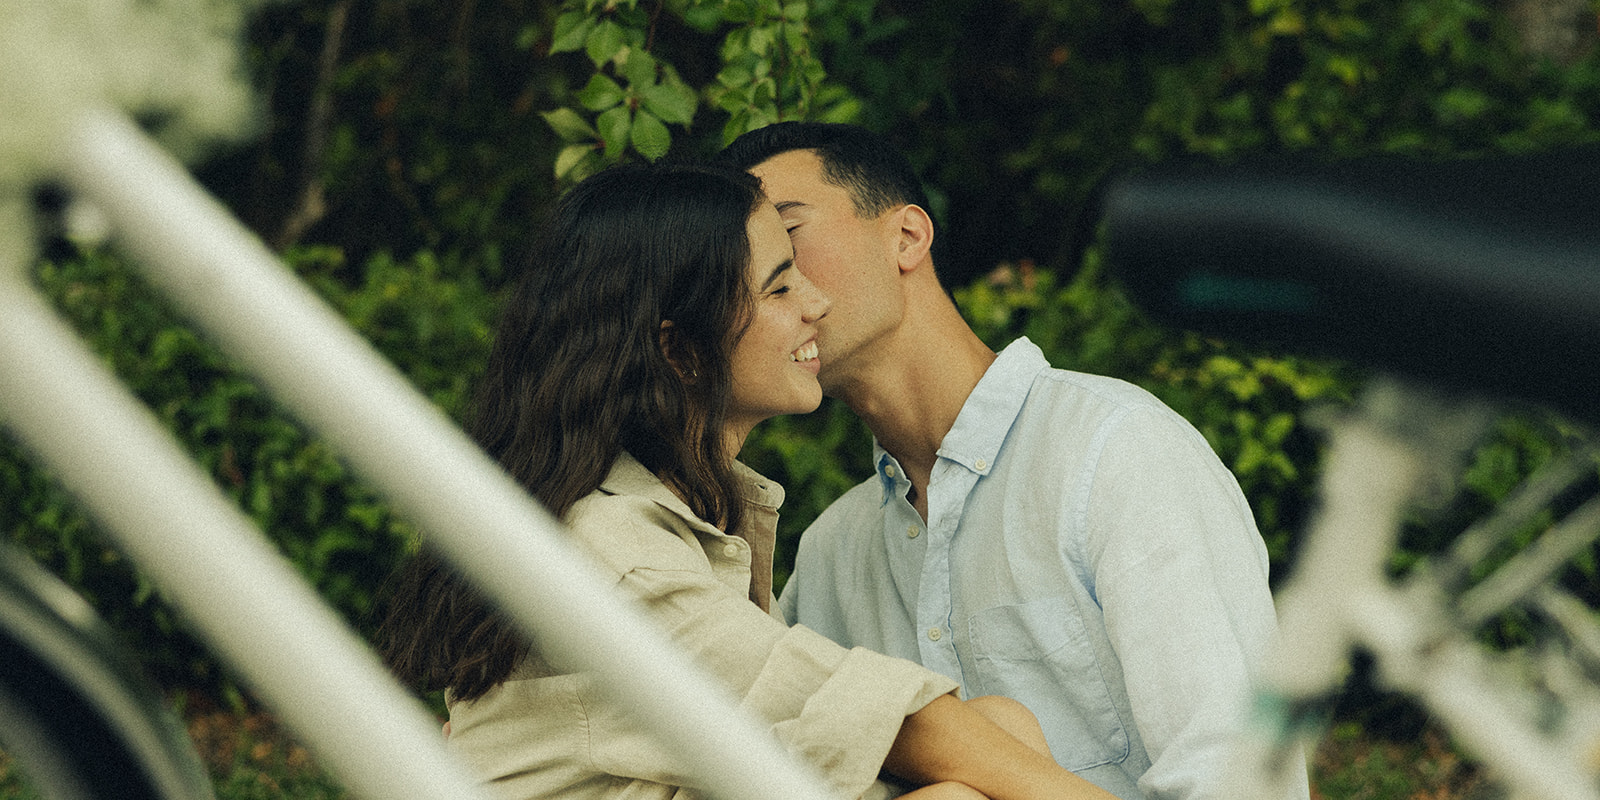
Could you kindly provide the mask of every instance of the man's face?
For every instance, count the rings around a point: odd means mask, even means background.
[[[821,383],[827,392],[859,362],[864,346],[878,339],[898,321],[901,305],[892,213],[871,220],[858,216],[848,191],[823,180],[820,160],[812,151],[790,151],[767,160],[749,170],[762,180],[766,194],[778,210],[793,243],[796,267],[834,301],[831,311],[820,322]]]

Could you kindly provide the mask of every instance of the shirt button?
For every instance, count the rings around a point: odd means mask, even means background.
[[[940,628],[936,627],[929,630],[927,634],[930,641],[939,641],[942,637],[942,632]]]
[[[987,463],[985,459],[980,458],[975,461],[975,468],[978,470],[983,470],[987,468]]]
[[[908,527],[906,532],[908,537],[914,539],[920,534],[920,527],[913,525]]]
[[[884,474],[888,477],[892,478],[896,477],[896,471],[895,466],[889,465],[884,468]]]
[[[730,558],[737,556],[739,549],[737,545],[733,543],[728,543],[724,545],[723,551],[724,555]]]

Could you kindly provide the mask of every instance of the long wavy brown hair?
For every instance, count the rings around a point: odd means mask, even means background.
[[[498,325],[487,367],[468,415],[468,431],[487,452],[558,517],[599,486],[620,454],[626,450],[677,492],[698,516],[732,531],[743,512],[722,432],[731,385],[730,355],[750,316],[748,220],[764,199],[758,181],[742,171],[715,166],[658,164],[614,167],[586,179],[561,198],[543,229]],[[530,645],[509,620],[425,547],[392,579],[377,637],[380,651],[398,677],[424,692],[447,688],[456,699],[473,700],[506,679]]]

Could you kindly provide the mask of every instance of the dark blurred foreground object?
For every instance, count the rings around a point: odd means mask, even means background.
[[[1112,268],[1137,304],[1164,322],[1221,337],[1334,356],[1474,392],[1539,401],[1592,421],[1600,420],[1600,146],[1529,155],[1438,162],[1392,158],[1343,161],[1263,160],[1226,165],[1162,165],[1118,178],[1108,187],[1104,203]]]
[[[113,633],[78,595],[9,543],[0,542],[0,746],[20,763],[31,787],[44,800],[215,800],[209,778],[184,729]]]

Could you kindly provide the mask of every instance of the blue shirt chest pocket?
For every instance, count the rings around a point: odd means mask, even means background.
[[[1020,701],[1038,717],[1057,762],[1073,772],[1122,761],[1129,755],[1129,738],[1113,702],[1094,647],[1071,600],[1059,597],[986,609],[968,617],[969,637],[973,647],[977,694],[1000,694]]]

